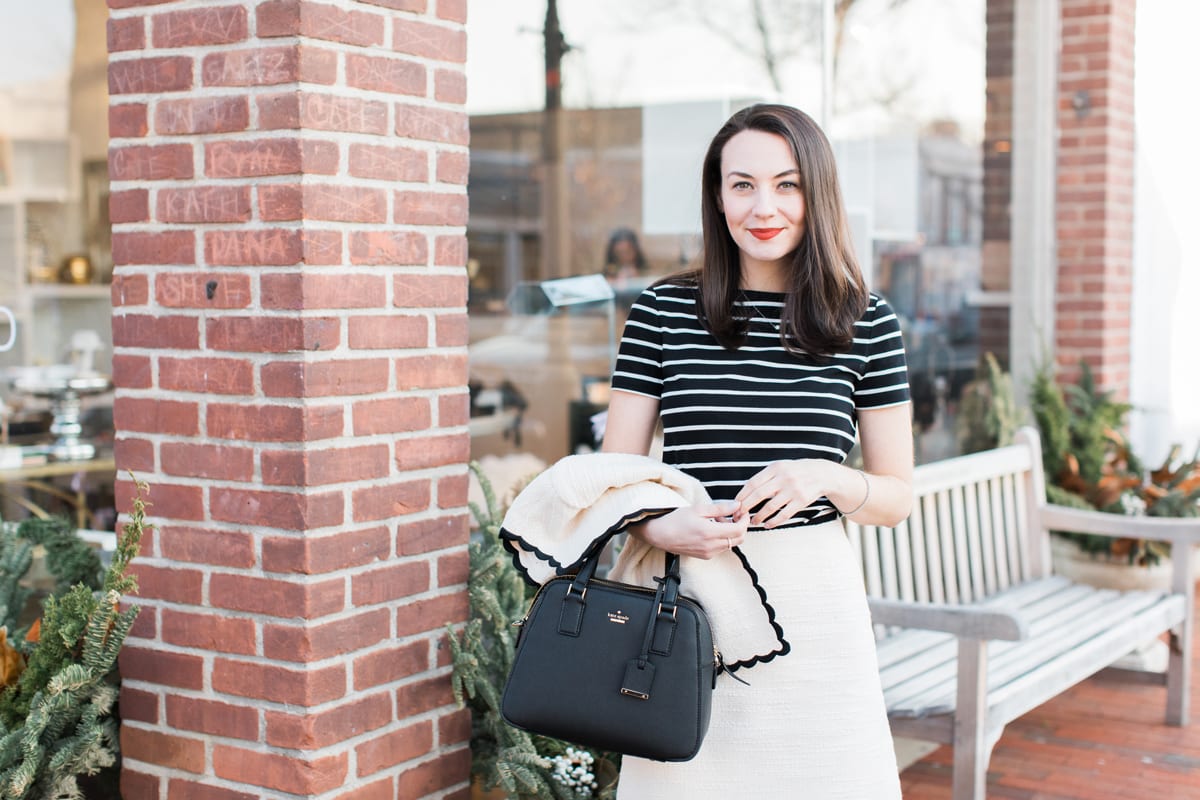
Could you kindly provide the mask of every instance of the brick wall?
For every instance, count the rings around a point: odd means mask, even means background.
[[[451,700],[441,629],[466,618],[466,244],[465,0],[109,0],[110,174],[112,185],[116,464],[150,483],[154,532],[136,563],[143,611],[122,656],[122,790],[126,799],[289,796],[368,799],[464,797],[469,761],[469,718]],[[132,485],[122,478],[117,497],[130,498]]]
[[[1101,386],[1127,398],[1129,389],[1132,274],[1134,123],[1133,61],[1135,0],[1061,0],[1062,38],[1059,89],[1059,134],[1057,210],[1058,266],[1056,316],[1056,357],[1063,380],[1075,380],[1080,359],[1087,360]]]

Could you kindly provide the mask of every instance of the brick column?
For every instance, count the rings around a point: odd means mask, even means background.
[[[235,800],[279,795],[362,800],[463,797],[469,764],[469,716],[451,702],[442,629],[467,616],[466,244],[465,0],[210,0],[110,0],[110,176],[112,181],[115,422],[118,467],[150,482],[154,533],[136,563],[143,612],[120,660],[124,798]],[[133,493],[122,479],[117,497]]]
[[[1059,137],[1057,210],[1058,266],[1056,317],[1056,357],[1063,380],[1075,380],[1081,358],[1087,361],[1101,386],[1127,398],[1129,389],[1131,320],[1134,144],[1134,25],[1136,0],[1061,0],[1062,42],[1059,88]]]

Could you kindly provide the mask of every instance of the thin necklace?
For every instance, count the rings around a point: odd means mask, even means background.
[[[748,296],[743,291],[741,301],[743,308],[748,305],[754,311],[757,316],[753,318],[748,319],[747,322],[753,321],[758,318],[768,323],[775,331],[780,331],[782,320],[777,320],[763,312],[753,301],[749,300]]]

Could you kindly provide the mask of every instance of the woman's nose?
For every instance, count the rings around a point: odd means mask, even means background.
[[[753,212],[755,216],[762,217],[770,217],[775,213],[776,205],[773,198],[769,192],[761,191],[756,194]]]

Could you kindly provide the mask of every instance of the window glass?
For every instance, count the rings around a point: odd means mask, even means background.
[[[512,0],[501,5],[477,0],[470,7],[468,73],[471,148],[469,248],[473,452],[477,458],[532,454],[546,463],[594,445],[586,419],[603,408],[612,354],[610,329],[619,335],[628,306],[647,283],[692,263],[699,246],[699,165],[709,138],[733,110],[752,102],[777,100],[799,106],[823,122],[836,150],[856,245],[869,284],[892,301],[907,336],[919,460],[944,457],[958,451],[953,428],[957,399],[978,361],[982,172],[981,148],[984,113],[984,0],[948,4],[934,0],[853,0],[840,17],[822,0],[687,0],[658,4],[629,0],[555,3],[565,51],[546,91],[548,8],[548,0]],[[564,277],[603,275],[613,299],[557,307],[538,292]]]

